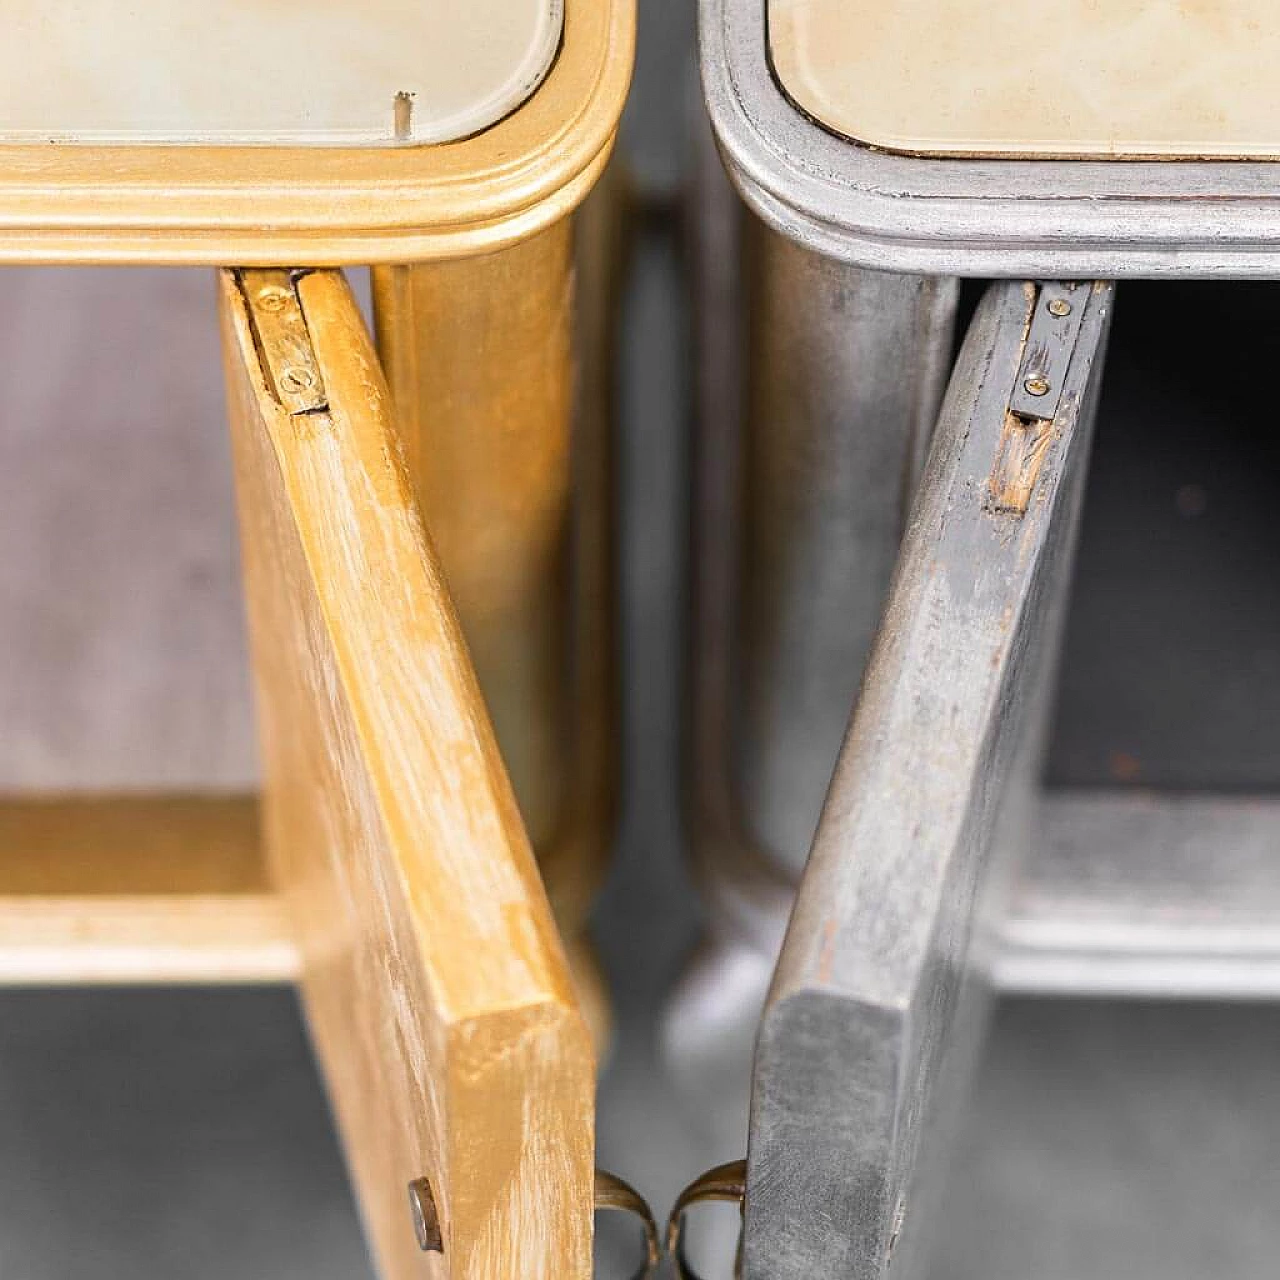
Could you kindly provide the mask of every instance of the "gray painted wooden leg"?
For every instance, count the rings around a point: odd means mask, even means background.
[[[804,866],[888,587],[921,461],[934,425],[951,358],[957,281],[871,272],[823,258],[750,219],[746,233],[747,394],[743,439],[733,674],[736,695],[731,729],[734,806],[744,835],[794,880]]]
[[[868,1280],[885,1275],[892,1254],[894,1280],[919,1280],[925,1273],[931,1188],[936,1186],[981,1030],[988,919],[1001,908],[1006,849],[1027,846],[1056,641],[1067,588],[1112,294],[1109,286],[1081,284],[1069,296],[1085,317],[1064,372],[1054,372],[1062,397],[1048,423],[1011,415],[1010,396],[1029,376],[1020,367],[1030,314],[1047,302],[1029,284],[993,286],[974,321],[951,383],[907,531],[885,614],[791,919],[759,1034],[755,1059],[745,1230],[746,1280]]]
[[[693,580],[693,670],[691,674],[692,842],[711,921],[709,936],[668,1005],[663,1031],[667,1070],[707,1165],[741,1155],[746,1139],[751,1050],[772,967],[892,569],[920,456],[934,422],[951,353],[955,283],[869,273],[814,257],[749,221],[721,166],[699,99],[699,146],[689,232],[696,344],[695,518]]]

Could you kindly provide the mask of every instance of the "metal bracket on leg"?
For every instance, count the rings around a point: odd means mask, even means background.
[[[738,1160],[721,1165],[709,1170],[687,1186],[678,1197],[668,1219],[666,1243],[668,1253],[672,1260],[676,1276],[681,1280],[700,1280],[687,1258],[683,1241],[686,1213],[696,1205],[719,1201],[737,1203],[742,1210],[745,1206],[746,1186],[746,1160]],[[734,1267],[734,1277],[740,1276],[742,1257],[740,1236]]]
[[[604,1211],[625,1212],[638,1219],[643,1230],[644,1259],[632,1280],[643,1280],[652,1274],[660,1261],[661,1251],[657,1226],[647,1201],[629,1184],[615,1175],[597,1168],[595,1172],[594,1205],[597,1212]]]

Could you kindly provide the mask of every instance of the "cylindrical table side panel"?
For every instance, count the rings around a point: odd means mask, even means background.
[[[624,174],[615,164],[575,215],[574,397],[571,448],[571,494],[569,544],[569,615],[567,624],[568,734],[562,748],[568,766],[564,802],[550,840],[536,847],[554,910],[565,927],[574,931],[584,925],[604,869],[617,811],[619,683],[617,629],[617,545],[614,402],[622,286],[627,252],[629,216]]]
[[[571,223],[565,219],[546,232],[498,253],[471,259],[373,270],[377,339],[397,406],[408,469],[441,559],[532,842],[541,848],[554,831],[565,792],[564,749],[567,732],[568,538],[570,527],[573,287]]]
[[[443,564],[499,741],[597,1039],[605,1038],[608,1001],[582,931],[604,866],[614,817],[617,755],[611,392],[616,318],[624,239],[621,182],[610,173],[575,215],[508,249],[468,260],[373,269],[373,291],[378,342],[397,404],[407,465]]]

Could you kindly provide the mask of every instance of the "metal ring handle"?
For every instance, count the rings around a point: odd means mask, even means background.
[[[709,1202],[736,1202],[741,1210],[745,1204],[746,1188],[746,1160],[738,1160],[718,1166],[704,1173],[681,1192],[674,1205],[667,1223],[667,1250],[673,1260],[676,1274],[681,1280],[700,1280],[685,1256],[683,1246],[684,1221],[687,1210],[696,1205]],[[735,1261],[734,1275],[739,1278],[742,1268],[742,1239],[740,1233]]]
[[[633,1187],[613,1174],[597,1168],[595,1172],[594,1195],[594,1207],[596,1211],[623,1211],[639,1218],[644,1232],[646,1259],[638,1271],[634,1273],[634,1280],[643,1280],[652,1274],[660,1259],[660,1243],[657,1225],[648,1203]]]

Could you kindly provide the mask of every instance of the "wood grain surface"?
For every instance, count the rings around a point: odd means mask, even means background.
[[[565,219],[544,233],[504,251],[476,259],[373,269],[376,328],[412,486],[444,569],[532,843],[537,849],[549,839],[560,816],[565,786],[568,669],[567,632],[573,381],[572,340],[574,300],[571,224]]]
[[[441,561],[559,925],[572,951],[575,977],[599,1044],[607,1037],[607,1000],[583,933],[612,837],[617,763],[611,379],[623,235],[621,186],[615,174],[600,185],[578,214],[509,250],[469,261],[373,268],[377,341],[392,391],[412,485]]]
[[[393,1280],[424,1276],[585,1280],[590,1272],[594,1062],[560,943],[439,569],[411,497],[391,421],[389,395],[372,345],[341,275],[318,271],[297,284],[328,398],[322,410],[291,416],[274,400],[260,367],[245,294],[232,272],[220,280],[226,361],[265,773],[265,822],[272,869],[303,951],[305,1004],[346,1146],[359,1201],[382,1273]],[[405,1195],[408,1182],[428,1177],[442,1222],[443,1254],[418,1252]]]
[[[251,795],[27,795],[0,802],[0,981],[6,984],[140,984],[287,981],[297,973],[297,949],[285,928],[279,900],[268,884],[261,848],[256,800]]]
[[[1111,311],[1110,285],[1081,286],[1084,322],[1064,377],[1062,397],[1025,511],[994,507],[989,480],[1005,441],[1008,408],[1039,294],[1031,283],[993,284],[977,311],[953,372],[909,521],[886,607],[779,956],[755,1049],[744,1248],[745,1280],[920,1280],[931,1272],[932,1225],[984,1029],[994,931],[1006,908],[1009,877],[1030,842],[1047,719]]]

